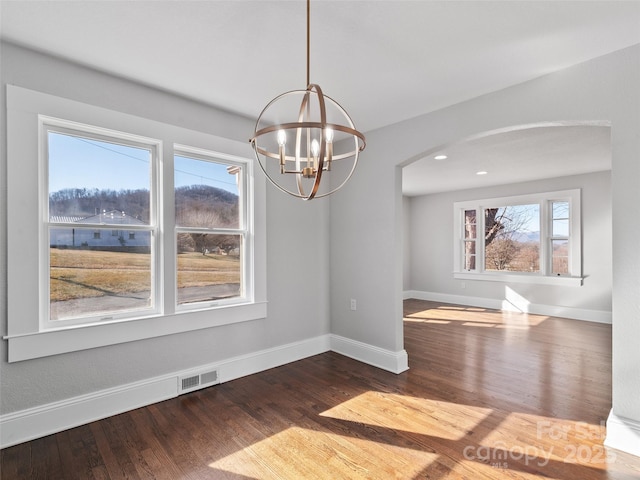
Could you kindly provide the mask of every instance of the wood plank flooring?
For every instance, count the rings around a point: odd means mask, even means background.
[[[11,479],[365,479],[640,479],[640,458],[603,447],[604,424],[611,406],[611,327],[607,325],[412,300],[405,301],[405,347],[409,355],[410,370],[397,376],[330,352],[3,450],[1,454],[1,479]]]

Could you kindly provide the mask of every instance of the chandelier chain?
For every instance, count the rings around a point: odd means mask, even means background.
[[[306,58],[306,86],[310,85],[310,0],[307,0],[307,27]]]

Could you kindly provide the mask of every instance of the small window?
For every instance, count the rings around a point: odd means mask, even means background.
[[[174,156],[175,204],[177,284],[177,305],[185,306],[206,302],[231,302],[241,300],[245,291],[243,270],[246,236],[246,223],[243,196],[243,165],[206,152],[185,151]]]
[[[570,241],[570,225],[569,202],[565,201],[553,201],[551,204],[551,233],[550,240],[551,262],[551,272],[556,275],[569,275]]]
[[[476,210],[464,210],[464,234],[463,238],[464,262],[464,270],[468,271],[472,271],[476,270],[476,251],[477,229],[477,214]]]

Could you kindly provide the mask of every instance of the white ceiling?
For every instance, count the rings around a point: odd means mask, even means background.
[[[412,163],[403,169],[403,194],[410,196],[484,187],[557,177],[611,170],[610,128],[606,126],[549,126],[510,131],[459,143],[432,153],[425,159]],[[435,160],[438,155],[447,155],[446,160]],[[477,172],[487,172],[478,176]]]
[[[544,75],[580,62],[640,43],[640,1],[424,1],[374,0],[364,1],[312,0],[311,5],[311,82],[320,84],[324,92],[345,106],[359,130],[366,132]],[[0,36],[7,40],[254,118],[269,100],[284,91],[305,88],[306,4],[303,0],[268,1],[162,0],[0,1]],[[513,159],[518,153],[496,146],[506,157]],[[455,162],[465,162],[460,152]],[[503,181],[514,181],[505,174]]]

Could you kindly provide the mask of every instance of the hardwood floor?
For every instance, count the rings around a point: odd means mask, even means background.
[[[611,326],[599,324],[410,300],[405,302],[405,346],[409,356],[410,370],[397,376],[331,352],[2,450],[1,479],[118,479],[122,478],[195,479],[463,479],[640,479],[640,458],[603,447],[604,423],[611,407]]]

